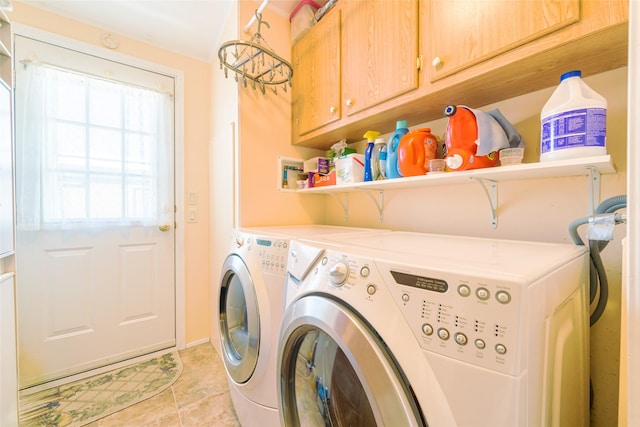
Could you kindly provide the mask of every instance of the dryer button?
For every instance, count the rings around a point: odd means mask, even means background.
[[[370,270],[368,266],[363,266],[360,271],[361,278],[362,277],[367,278],[370,274]]]
[[[426,323],[424,324],[423,324],[421,329],[422,329],[423,334],[429,336],[433,334],[433,328],[430,324]]]
[[[403,293],[401,299],[402,297],[403,302],[409,302],[410,298],[409,294]]]
[[[462,333],[458,333],[454,334],[454,339],[456,342],[458,344],[462,346],[466,345],[468,342],[467,336]]]
[[[377,289],[375,285],[373,284],[369,284],[367,287],[367,293],[370,295],[374,295],[376,293]]]
[[[483,287],[481,287],[476,290],[476,296],[481,300],[485,301],[489,299],[490,295],[490,294],[489,290]]]
[[[507,353],[507,347],[502,344],[496,344],[495,349],[495,350],[498,354],[503,355]]]
[[[437,333],[440,339],[444,340],[445,341],[449,339],[450,338],[450,334],[448,330],[444,328],[439,328],[441,329],[438,329]]]
[[[495,296],[498,302],[502,303],[503,304],[507,304],[511,302],[511,297],[509,293],[501,290],[497,292]]]
[[[474,343],[476,347],[476,348],[480,349],[484,349],[486,346],[486,344],[484,340],[478,338],[478,339],[475,340]]]
[[[468,297],[471,293],[471,291],[468,285],[462,284],[458,286],[458,292],[460,296],[464,297]]]

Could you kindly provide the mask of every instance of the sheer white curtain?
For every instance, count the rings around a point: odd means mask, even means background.
[[[171,170],[173,126],[173,104],[171,95],[51,66],[32,62],[24,64],[22,79],[16,86],[16,169],[17,225],[20,230],[32,230],[79,227],[102,227],[118,225],[145,225],[170,224],[173,213],[173,176],[165,172]]]

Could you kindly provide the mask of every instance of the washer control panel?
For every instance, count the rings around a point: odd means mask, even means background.
[[[328,251],[325,255],[321,257],[315,266],[313,274],[310,274],[308,285],[315,287],[321,291],[333,293],[341,298],[346,298],[350,300],[356,298],[370,302],[374,302],[378,295],[379,286],[383,283],[380,276],[374,273],[373,260],[356,256],[332,252]]]
[[[247,239],[247,244],[252,245],[252,250],[256,253],[260,263],[261,269],[266,272],[274,273],[283,275],[286,273],[287,261],[289,249],[289,239],[284,239],[256,236]]]
[[[523,351],[518,347],[528,345],[522,341],[524,324],[527,314],[527,307],[522,303],[526,285],[439,271],[408,271],[404,267],[377,262],[378,267],[389,289],[422,348],[426,350],[469,363],[512,375],[518,375],[521,369],[519,356]]]

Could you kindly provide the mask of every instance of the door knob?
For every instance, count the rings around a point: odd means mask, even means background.
[[[164,225],[160,225],[159,228],[160,231],[165,232],[169,230],[170,229],[170,225],[166,224]]]

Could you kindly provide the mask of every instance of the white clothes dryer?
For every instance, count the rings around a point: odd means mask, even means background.
[[[585,426],[589,424],[588,349],[588,250],[579,246],[396,232],[370,236],[328,239],[324,242],[292,241],[290,253],[314,253],[310,248],[325,251],[318,259],[307,259],[311,265],[301,277],[289,276],[278,353],[278,368],[281,421],[283,426],[369,425],[392,426]]]
[[[276,363],[277,342],[284,306],[285,275],[290,242],[292,238],[321,236],[366,234],[382,232],[372,229],[316,225],[306,226],[290,226],[235,229],[230,251],[223,265],[219,283],[218,302],[219,335],[222,357],[227,374],[231,398],[240,423],[245,426],[260,425],[264,427],[279,426],[279,420],[277,400]]]

